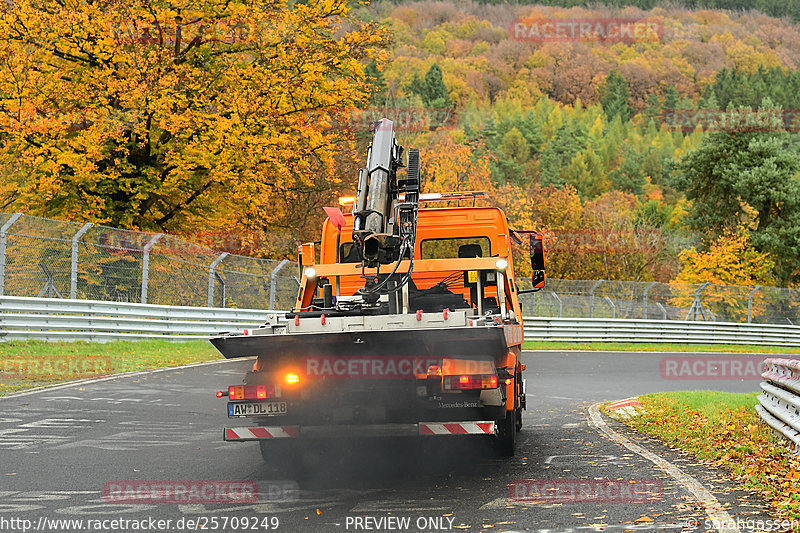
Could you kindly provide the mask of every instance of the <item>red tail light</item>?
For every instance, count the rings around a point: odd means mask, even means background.
[[[493,389],[498,387],[498,380],[497,375],[451,375],[443,377],[443,390],[470,390]]]
[[[280,397],[280,390],[273,385],[241,385],[237,386],[229,386],[228,393],[229,398],[233,400],[256,399],[266,399],[274,397]]]

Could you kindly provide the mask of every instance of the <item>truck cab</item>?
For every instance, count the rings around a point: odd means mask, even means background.
[[[428,201],[457,200],[473,194],[419,195],[419,152],[409,154],[407,178],[398,178],[402,150],[385,131],[378,132],[368,155],[368,168],[361,171],[357,196],[352,199],[352,216],[344,216],[339,209],[327,208],[320,241],[299,245],[299,286],[295,305],[287,312],[268,311],[265,324],[259,329],[215,337],[210,340],[227,358],[255,356],[253,367],[242,382],[217,394],[228,399],[228,417],[240,424],[223,429],[225,441],[259,440],[265,461],[271,460],[277,448],[292,449],[295,442],[338,437],[430,437],[453,436],[493,439],[503,455],[512,455],[526,405],[522,362],[523,326],[511,250],[512,234],[502,210],[491,207],[418,207]],[[542,245],[531,236],[532,264],[537,268],[533,284],[544,285]]]

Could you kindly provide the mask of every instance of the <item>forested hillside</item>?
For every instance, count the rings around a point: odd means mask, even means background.
[[[718,117],[727,110],[778,106],[784,110],[800,110],[800,32],[794,24],[759,14],[680,9],[563,8],[434,2],[381,3],[361,12],[387,23],[395,38],[388,61],[369,70],[374,115],[398,116],[416,145],[423,146],[428,170],[435,168],[434,189],[490,188],[518,227],[549,230],[553,275],[575,278],[670,280],[680,271],[679,252],[695,245],[698,255],[719,237],[738,235],[747,240],[746,251],[769,253],[778,265],[767,273],[745,272],[732,268],[722,276],[732,283],[789,282],[796,278],[800,241],[790,228],[799,215],[791,197],[798,191],[796,173],[797,146],[795,133],[767,132],[711,132],[713,124],[671,120],[675,115],[692,117],[697,109]],[[653,20],[662,28],[661,39],[630,43],[579,40],[552,42],[514,40],[509,31],[515,20],[614,20]],[[725,162],[730,183],[698,191],[701,183],[719,178],[699,175],[701,147],[713,142],[738,150],[737,162]],[[789,159],[765,189],[780,198],[753,199],[761,176],[751,178],[747,185],[741,176],[753,166],[772,165],[775,157]],[[772,143],[769,155],[749,145],[748,141]],[[467,158],[473,171],[460,173],[447,169],[467,168]]]
[[[503,4],[476,1],[355,3],[315,0],[289,4],[248,0],[211,0],[201,6],[64,2],[27,0],[0,7],[0,210],[177,233],[225,250],[271,257],[294,257],[297,242],[317,239],[323,207],[352,192],[374,120],[384,115],[394,119],[403,145],[422,148],[425,185],[428,191],[485,190],[507,212],[515,228],[543,230],[547,236],[551,277],[763,284],[797,284],[800,279],[800,182],[798,178],[800,87],[800,30],[796,2],[610,0],[606,5],[573,1]],[[603,34],[539,35],[547,27],[575,28],[577,23],[604,30],[630,25],[626,39]],[[645,35],[630,29],[637,24],[648,29]]]

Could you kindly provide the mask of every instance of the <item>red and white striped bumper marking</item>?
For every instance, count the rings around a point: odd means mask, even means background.
[[[495,430],[495,422],[466,422],[444,423],[419,423],[419,430],[420,435],[457,435],[480,434],[494,434]]]
[[[290,438],[298,436],[298,426],[289,426],[287,427],[260,427],[238,428],[225,428],[224,433],[224,441],[230,441],[254,440],[280,438]]]

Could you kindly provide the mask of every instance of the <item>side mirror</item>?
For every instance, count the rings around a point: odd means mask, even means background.
[[[541,234],[530,234],[530,252],[531,266],[533,271],[532,278],[533,288],[540,289],[544,287],[546,278],[545,275],[545,263],[543,238]]]

